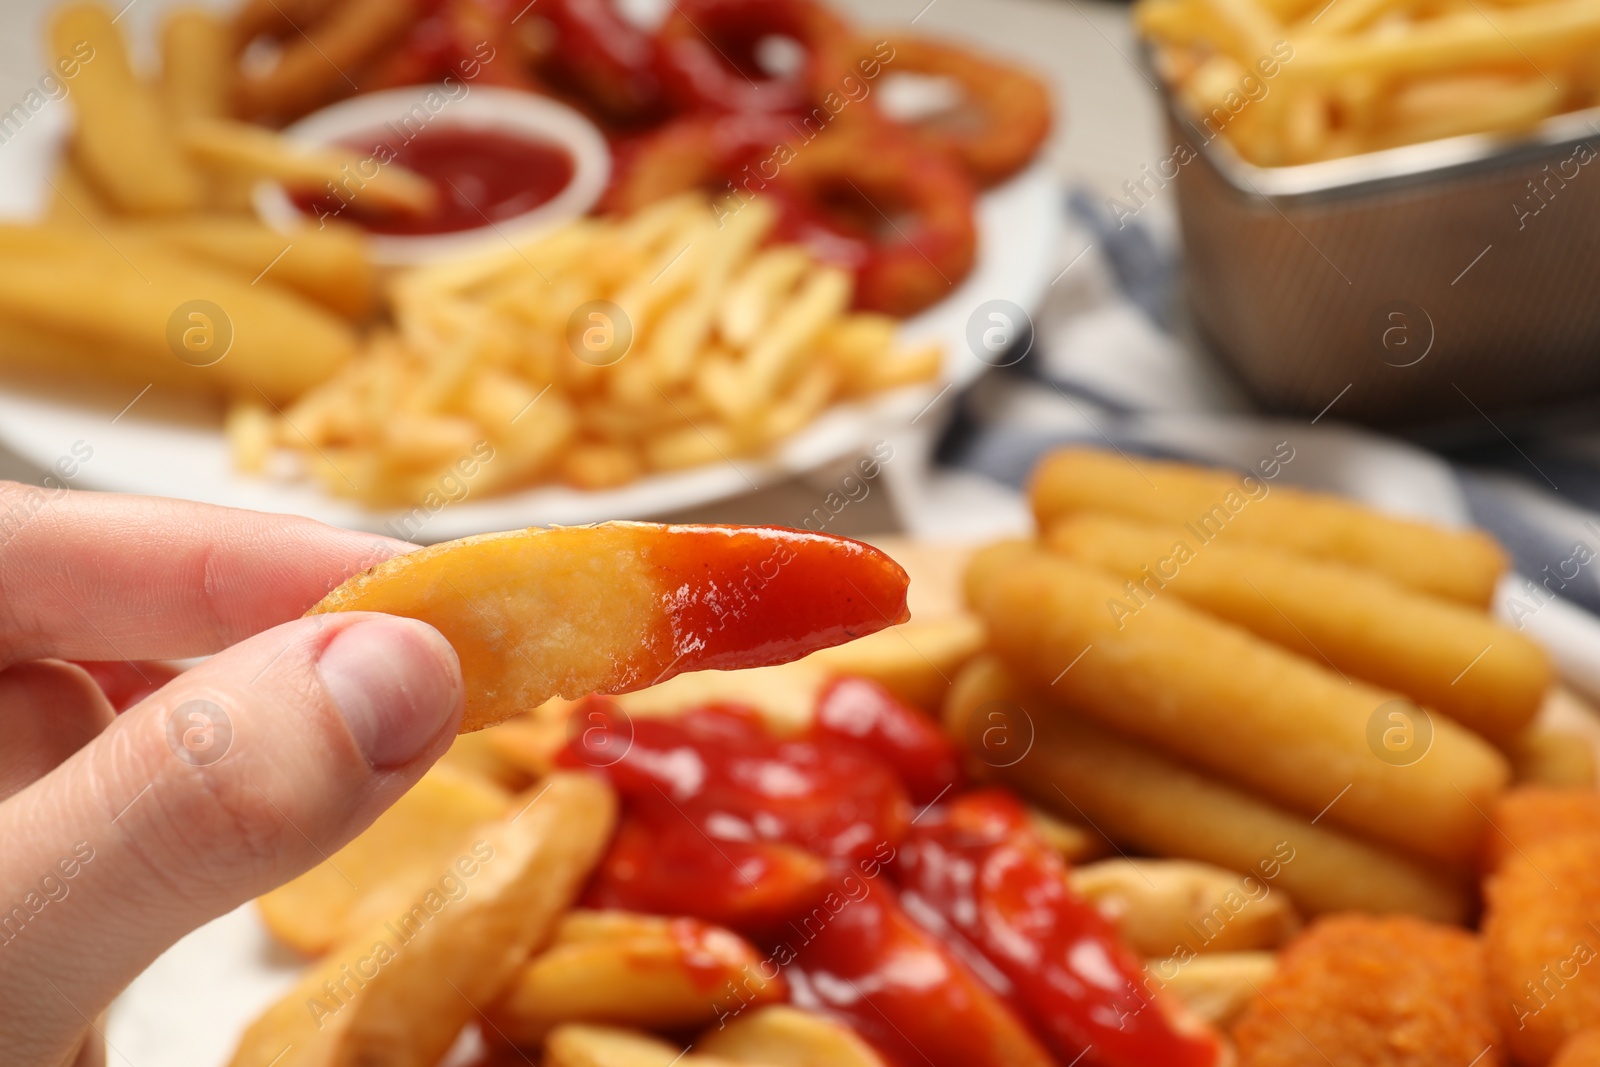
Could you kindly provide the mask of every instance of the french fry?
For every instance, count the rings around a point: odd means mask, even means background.
[[[377,274],[366,253],[366,240],[358,230],[343,226],[307,227],[284,234],[250,219],[210,215],[192,216],[126,225],[122,230],[193,258],[221,266],[253,284],[263,282],[288,289],[343,316],[358,321],[367,318],[377,305]]]
[[[417,0],[344,0],[334,5],[317,4],[325,14],[307,27],[292,26],[297,35],[283,34],[288,42],[275,65],[261,74],[243,76],[239,86],[240,107],[251,119],[287,122],[339,97],[360,91],[353,78],[366,62],[399,38],[417,20]]]
[[[198,163],[216,171],[276,181],[292,189],[314,192],[330,190],[376,208],[424,215],[434,207],[439,193],[428,179],[393,163],[381,163],[356,150],[335,146],[310,146],[294,142],[272,131],[237,120],[195,118],[184,123],[177,132],[180,145]]]
[[[1116,924],[1128,945],[1145,957],[1162,957],[1184,953],[1201,954],[1278,948],[1300,927],[1299,918],[1284,894],[1272,894],[1270,885],[1254,873],[1244,875],[1207,864],[1178,860],[1110,858],[1072,870],[1070,886]]]
[[[475,730],[523,712],[551,698],[638,689],[688,670],[751,667],[782,663],[905,620],[905,573],[886,556],[855,541],[763,528],[608,523],[597,526],[523,530],[465,538],[393,558],[339,586],[309,612],[378,611],[419,619],[439,628],[460,656],[467,697],[462,732]]]
[[[1275,972],[1277,964],[1276,954],[1269,952],[1227,952],[1182,959],[1154,960],[1147,964],[1146,973],[1153,984],[1177,997],[1193,1012],[1208,1023],[1223,1029],[1232,1023],[1257,994],[1258,990]]]
[[[0,315],[34,331],[71,337],[117,355],[104,361],[104,371],[147,385],[153,378],[195,390],[283,402],[299,395],[336,371],[355,354],[355,336],[347,323],[292,294],[239,280],[154,248],[114,247],[112,235],[89,243],[73,238],[70,248],[50,244],[58,239],[44,234],[40,247],[0,257]]]
[[[1410,860],[1275,807],[1231,785],[1195,771],[1136,742],[1118,736],[1033,694],[1009,673],[996,657],[985,656],[970,662],[957,678],[945,710],[946,727],[973,752],[975,764],[1067,819],[1081,819],[1123,845],[1158,855],[1190,859],[1253,875],[1286,892],[1297,908],[1311,915],[1347,910],[1409,913],[1443,922],[1460,922],[1467,913],[1468,901],[1461,887]]]
[[[51,65],[63,70],[67,64],[76,70],[69,98],[76,118],[75,156],[96,184],[119,210],[136,214],[162,214],[193,210],[201,203],[202,189],[199,179],[175,145],[154,93],[135,76],[110,8],[98,3],[75,3],[57,10],[48,26]]]
[[[884,1060],[852,1030],[820,1015],[783,1005],[776,1005],[755,1010],[703,1035],[695,1046],[699,1052],[742,1064],[759,1064],[765,1067],[887,1067]]]
[[[161,35],[162,61],[162,100],[168,119],[181,123],[191,119],[224,117],[231,111],[234,62],[230,30],[226,22],[213,12],[196,6],[171,10],[163,21]]]
[[[240,401],[230,404],[225,419],[224,429],[236,468],[245,473],[258,473],[265,468],[273,449],[275,425],[265,406],[247,401]]]
[[[1508,566],[1506,554],[1491,538],[1478,531],[1445,529],[1384,515],[1344,499],[1273,485],[1251,473],[1247,482],[1240,475],[1178,463],[1126,459],[1113,453],[1077,448],[1058,451],[1041,461],[1030,480],[1030,499],[1041,530],[1059,519],[1082,512],[1100,512],[1168,526],[1193,526],[1203,541],[1225,535],[1229,542],[1266,543],[1283,550],[1371,569],[1404,586],[1482,608],[1490,602],[1496,581]],[[1276,475],[1283,465],[1281,457],[1263,460],[1262,472]]]
[[[748,392],[745,411],[752,412],[770,400],[796,369],[797,363],[828,322],[843,312],[851,299],[852,281],[847,272],[831,267],[815,267],[801,283],[795,295],[774,313],[770,324],[746,354],[744,370]]]
[[[283,942],[305,955],[319,955],[345,938],[367,928],[386,913],[396,894],[403,898],[418,893],[454,858],[461,841],[474,826],[502,816],[511,800],[505,791],[449,768],[435,766],[373,824],[322,864],[258,899],[257,906],[268,929]]]
[[[1499,743],[1509,743],[1535,716],[1554,675],[1547,654],[1531,640],[1477,611],[1411,591],[1371,572],[1303,557],[1248,542],[1206,544],[1188,530],[1138,524],[1101,516],[1081,515],[1056,523],[1045,540],[1052,551],[1100,568],[1134,584],[1111,608],[1128,627],[1137,625],[1135,615],[1147,599],[1170,594],[1305,657],[1357,678],[1394,689]]]
[[[632,1031],[569,1023],[552,1033],[545,1047],[544,1067],[740,1067],[735,1062],[713,1057],[686,1053],[678,1046]]]
[[[757,254],[722,296],[717,308],[717,319],[720,333],[729,344],[739,348],[747,347],[755,342],[784,298],[794,287],[810,266],[810,258],[800,246],[780,245]]]
[[[1106,573],[1037,549],[1004,545],[978,554],[969,573],[969,597],[987,625],[991,645],[1024,680],[1072,709],[1257,791],[1282,805],[1362,835],[1448,862],[1466,862],[1475,854],[1483,829],[1483,814],[1509,780],[1509,765],[1489,744],[1447,718],[1430,716],[1393,693],[1351,681],[1169,597],[1149,598],[1131,619],[1107,610],[1127,594],[1124,586]]]
[[[1512,131],[1529,128],[1558,110],[1566,91],[1537,73],[1522,77],[1494,74],[1445,74],[1414,82],[1392,93],[1386,112],[1387,128],[1374,136],[1378,145],[1401,145],[1484,131]]]
[[[305,1067],[381,1063],[395,1067],[433,1067],[456,1040],[464,1026],[501,993],[526,958],[546,942],[604,850],[615,822],[616,798],[604,783],[592,776],[561,773],[513,803],[512,814],[466,833],[432,885],[397,908],[389,919],[337,946],[247,1030],[230,1063],[234,1067]]]
[[[612,913],[596,916],[574,913],[558,928],[553,944],[523,967],[490,1016],[494,1032],[519,1045],[536,1046],[561,1023],[580,1022],[672,1031],[708,1025],[720,1018],[784,996],[787,990],[773,965],[754,947],[734,932],[692,920]],[[772,970],[771,978],[762,973],[764,966]]]

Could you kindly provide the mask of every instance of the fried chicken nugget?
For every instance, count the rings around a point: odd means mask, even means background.
[[[1318,920],[1282,952],[1276,974],[1266,982],[1234,1028],[1239,1067],[1298,1067],[1326,1063],[1353,1067],[1501,1067],[1500,1040],[1490,1013],[1482,947],[1470,932],[1406,917],[1369,917],[1350,914]]]
[[[1562,1046],[1550,1067],[1600,1067],[1600,1029],[1590,1029],[1575,1035]]]
[[[1581,832],[1525,845],[1506,859],[1485,886],[1486,908],[1483,930],[1491,983],[1491,1002],[1515,1062],[1530,1067],[1549,1064],[1567,1039],[1586,1029],[1600,1027],[1600,835]]]
[[[1490,828],[1484,842],[1484,869],[1492,874],[1508,858],[1527,848],[1567,837],[1586,836],[1600,839],[1600,792],[1590,788],[1554,788],[1539,786],[1524,786],[1510,790],[1499,799],[1492,812]]]

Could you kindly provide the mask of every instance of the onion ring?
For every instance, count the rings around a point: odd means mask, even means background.
[[[789,112],[803,110],[837,87],[848,72],[852,39],[844,21],[816,0],[677,0],[658,33],[663,83],[681,110],[693,112]],[[798,41],[804,56],[798,70],[777,75],[763,67],[758,51],[762,42],[773,38]]]
[[[958,83],[966,96],[962,106],[920,121],[902,122],[928,145],[955,157],[981,186],[991,186],[1017,172],[1033,158],[1049,132],[1052,120],[1051,98],[1045,83],[1029,72],[952,45],[917,37],[888,38],[894,53],[885,65],[889,73],[913,73],[947,77]]]
[[[602,201],[603,210],[629,215],[657,201],[699,188],[717,197],[735,193],[742,187],[750,193],[759,192],[774,175],[771,167],[760,168],[761,161],[792,153],[791,143],[803,140],[784,117],[760,113],[689,117],[675,120],[641,138],[614,143],[613,183]]]
[[[803,243],[822,259],[853,269],[856,278],[855,307],[905,317],[943,300],[972,269],[976,257],[975,188],[962,168],[887,124],[872,123],[837,129],[795,152],[767,191],[782,205],[776,238]]]
[[[556,84],[578,95],[609,122],[632,125],[660,120],[667,112],[660,73],[660,51],[655,38],[620,15],[612,0],[542,0],[529,14],[530,21],[549,27],[541,52],[541,72]]]

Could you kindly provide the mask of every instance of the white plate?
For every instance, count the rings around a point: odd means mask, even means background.
[[[377,511],[329,495],[312,482],[285,484],[235,473],[215,410],[152,389],[131,405],[138,388],[72,381],[53,387],[0,384],[0,443],[47,471],[79,441],[94,449],[72,486],[175,497],[261,511],[300,514],[346,528],[385,533],[402,513]],[[501,496],[463,499],[406,528],[420,541],[444,540],[479,532],[546,524],[578,524],[609,519],[647,518],[737,495],[819,467],[911,422],[946,386],[906,388],[861,402],[837,405],[766,457],[648,477],[612,491],[587,492],[561,487],[540,487]],[[1043,296],[1053,268],[1061,219],[1059,183],[1045,163],[1038,163],[1009,182],[982,195],[978,210],[980,245],[976,268],[948,299],[903,324],[906,340],[938,339],[945,347],[944,383],[958,391],[987,367],[968,344],[968,322],[987,301],[1003,299],[1031,312]],[[0,203],[28,202],[33,198],[0,190]],[[28,170],[12,165],[0,173],[0,182]]]

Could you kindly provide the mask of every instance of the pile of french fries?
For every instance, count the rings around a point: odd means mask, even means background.
[[[1141,0],[1134,9],[1138,28],[1153,44],[1155,64],[1187,112],[1194,129],[1181,131],[1205,141],[1224,136],[1243,158],[1262,167],[1301,164],[1469,133],[1522,131],[1550,116],[1600,104],[1600,69],[1594,62],[1594,45],[1600,41],[1600,9],[1583,0]]]
[[[473,493],[553,480],[588,490],[622,485],[649,472],[673,471],[757,453],[797,431],[838,400],[936,378],[942,358],[935,344],[903,349],[895,342],[895,319],[850,311],[851,277],[794,245],[762,246],[774,223],[773,209],[758,199],[720,220],[703,198],[691,195],[657,204],[627,219],[582,219],[525,244],[403,273],[390,286],[395,330],[378,334],[355,361],[287,409],[280,420],[247,406],[230,421],[241,467],[259,470],[275,445],[297,450],[329,491],[380,505],[418,502],[469,460]]]

